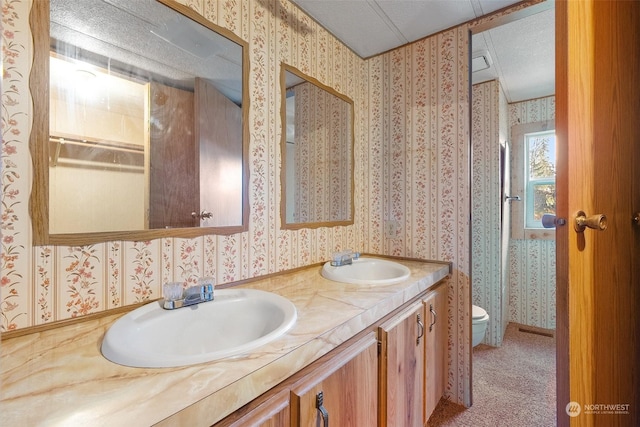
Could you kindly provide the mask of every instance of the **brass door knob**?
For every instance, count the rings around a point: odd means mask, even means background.
[[[606,215],[602,214],[598,214],[587,217],[583,211],[579,211],[576,216],[575,221],[575,228],[576,232],[583,232],[587,228],[603,231],[607,229],[607,220]]]
[[[212,213],[205,210],[204,210],[199,214],[194,211],[191,214],[192,218],[207,219],[212,218]]]

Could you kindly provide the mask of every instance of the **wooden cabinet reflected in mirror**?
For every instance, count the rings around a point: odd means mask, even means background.
[[[229,234],[246,230],[248,214],[247,189],[247,96],[248,54],[246,44],[230,32],[214,25],[190,9],[171,0],[53,0],[34,2],[31,21],[34,38],[34,64],[31,85],[35,108],[30,148],[34,159],[34,185],[31,197],[31,208],[35,244],[84,244],[113,240],[144,240],[166,236],[191,237],[206,234]]]
[[[282,63],[281,86],[283,95],[281,111],[283,124],[281,181],[282,185],[281,211],[282,227],[292,229],[353,224],[354,164],[353,103],[351,99],[288,65]]]

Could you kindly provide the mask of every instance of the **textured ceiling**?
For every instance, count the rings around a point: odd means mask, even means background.
[[[291,0],[363,58],[367,58],[449,28],[505,7],[519,2],[519,0]]]
[[[82,60],[124,75],[134,76],[147,81],[152,80],[184,88],[192,88],[195,76],[206,79],[221,92],[238,104],[242,102],[242,50],[241,46],[178,13],[154,0],[51,0],[51,29],[52,47],[60,54],[72,59]]]
[[[361,57],[366,58],[379,54],[444,30],[519,2],[512,0],[291,0]],[[487,50],[493,60],[492,68],[483,72],[473,74],[473,83],[499,78],[510,103],[554,94],[554,25],[553,0],[546,0],[544,7],[536,7],[536,14],[473,36],[472,51]]]
[[[547,96],[555,94],[555,58],[554,9],[547,9],[531,16],[476,34],[472,38],[472,49],[473,53],[487,50],[494,63],[491,68],[472,73],[473,84],[498,78],[501,84],[508,102],[514,102]]]
[[[154,0],[52,0],[52,36],[64,43],[76,46],[110,59],[110,67],[134,62],[139,69],[177,81],[186,82],[194,76],[201,76],[216,84],[221,91],[239,103],[241,94],[239,46],[221,37],[215,41],[206,41],[208,30],[163,8]],[[513,0],[292,0],[363,58],[384,52],[518,2]],[[499,78],[509,103],[554,94],[554,21],[553,0],[546,0],[542,8],[535,6],[535,14],[472,36],[472,52],[487,50],[493,61],[491,69],[471,74],[473,83]],[[195,39],[183,38],[182,29],[190,28]]]

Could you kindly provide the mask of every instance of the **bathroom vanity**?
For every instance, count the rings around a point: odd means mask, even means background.
[[[381,425],[422,426],[443,393],[446,375],[447,287],[442,281],[450,272],[450,264],[409,260],[395,260],[411,269],[411,277],[397,284],[359,285],[336,282],[321,277],[319,265],[249,281],[238,286],[277,293],[295,303],[298,315],[296,323],[285,335],[247,354],[191,366],[168,368],[131,368],[110,362],[99,352],[104,333],[122,314],[76,322],[60,327],[4,340],[1,345],[2,387],[0,405],[0,425],[233,425],[313,425],[324,416],[330,416],[333,425],[345,425],[341,419],[357,420],[357,425]]]

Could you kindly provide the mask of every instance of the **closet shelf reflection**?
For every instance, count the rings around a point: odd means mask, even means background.
[[[94,149],[105,150],[116,152],[130,153],[135,154],[144,155],[144,147],[132,144],[109,141],[98,141],[87,139],[83,139],[71,137],[50,136],[49,141],[55,145],[51,157],[51,166],[55,167],[58,163],[62,148],[65,145],[69,145]]]

